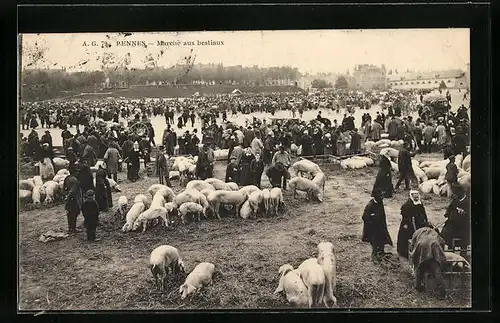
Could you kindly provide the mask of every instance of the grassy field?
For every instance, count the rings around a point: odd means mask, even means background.
[[[289,191],[285,191],[286,210],[277,217],[244,220],[240,218],[226,217],[221,220],[211,219],[167,229],[157,227],[143,233],[122,233],[123,222],[114,218],[113,212],[102,214],[98,235],[103,239],[95,243],[87,243],[83,232],[62,241],[43,243],[38,241],[39,236],[50,229],[67,229],[66,218],[62,205],[36,210],[22,211],[19,216],[19,233],[20,283],[19,306],[21,310],[112,310],[135,309],[161,310],[172,309],[194,309],[289,308],[283,295],[272,295],[278,283],[278,267],[287,262],[296,267],[304,260],[314,255],[317,243],[330,240],[336,248],[338,284],[336,295],[340,308],[471,307],[470,295],[460,292],[451,292],[445,300],[439,300],[432,295],[418,293],[413,288],[413,281],[406,264],[402,262],[398,268],[372,264],[370,257],[371,246],[360,241],[362,227],[361,213],[369,199],[377,169],[372,167],[354,171],[324,168],[328,176],[324,203],[305,202],[303,194],[294,201]],[[189,272],[200,262],[213,262],[218,272],[212,285],[185,302],[181,301],[178,289],[182,281],[170,281],[163,294],[156,291],[148,265],[150,251],[162,244],[171,244],[179,249]],[[408,197],[406,191],[401,191],[385,202],[389,230],[395,245],[400,219],[399,209]],[[423,199],[430,221],[437,224],[444,221],[443,212],[448,202],[446,198],[427,195]],[[121,182],[122,193],[113,193],[114,203],[123,194],[131,200],[136,194],[145,192],[150,185],[156,182],[157,178],[145,178],[135,183]],[[223,178],[225,165],[217,163],[215,177]],[[182,191],[178,183],[174,182],[176,192]],[[78,221],[80,228],[83,220],[80,215]],[[395,253],[395,247],[385,249]],[[120,179],[126,178],[122,172]]]

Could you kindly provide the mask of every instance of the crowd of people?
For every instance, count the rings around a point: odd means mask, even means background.
[[[411,157],[417,153],[440,149],[445,159],[450,158],[450,165],[446,177],[454,197],[447,212],[449,219],[454,219],[457,207],[464,212],[464,194],[456,184],[458,171],[451,166],[454,154],[465,155],[469,140],[469,119],[466,106],[461,106],[456,113],[449,111],[429,118],[426,107],[416,94],[394,91],[380,95],[374,92],[356,92],[348,94],[321,93],[315,96],[303,94],[288,94],[248,95],[243,97],[223,96],[170,100],[126,102],[118,101],[63,101],[22,103],[20,116],[23,129],[33,129],[27,137],[21,136],[21,155],[28,160],[40,161],[41,168],[54,157],[52,136],[48,129],[40,139],[35,128],[40,127],[61,127],[64,154],[69,163],[70,176],[65,180],[66,203],[69,231],[76,232],[76,215],[82,212],[90,229],[88,239],[94,240],[97,214],[112,207],[109,179],[117,180],[117,173],[122,171],[122,163],[127,164],[127,179],[133,182],[139,179],[140,159],[144,159],[144,166],[150,163],[152,150],[157,148],[156,169],[161,182],[170,185],[167,157],[179,155],[198,156],[196,172],[197,179],[212,178],[215,159],[214,150],[229,149],[225,179],[242,185],[255,185],[260,188],[263,172],[267,175],[272,186],[286,189],[292,158],[297,153],[303,156],[333,155],[340,156],[360,153],[364,141],[378,141],[385,132],[391,140],[404,140],[404,146],[399,153],[398,163],[400,176],[395,189],[404,181],[406,190],[415,177],[412,170]],[[384,244],[392,244],[386,228],[382,199],[392,197],[394,190],[391,174],[391,166],[388,156],[382,156],[373,191],[373,198],[363,216],[366,228],[363,239],[372,243],[375,258],[379,256]],[[408,201],[402,208],[403,220],[400,232],[402,244],[418,228],[428,223],[417,192],[412,190]],[[228,114],[246,114],[263,111],[273,114],[278,110],[290,111],[292,118],[284,119],[248,117],[243,126],[228,120]],[[163,114],[166,125],[160,144],[155,142],[155,132],[149,118]],[[370,113],[370,104],[389,101],[406,104],[393,104],[382,112]],[[322,111],[342,109],[346,112],[340,121],[323,117]],[[345,102],[366,110],[360,121],[360,126],[356,127],[357,122]],[[301,118],[304,110],[318,110],[316,118],[307,121],[295,117],[296,112]],[[97,171],[95,185],[90,167],[95,165],[99,159],[105,162]],[[200,124],[200,134],[196,128],[191,132],[182,130],[189,122],[193,128],[197,120]],[[443,234],[455,237],[460,234],[453,233],[453,223],[443,229]],[[148,128],[143,134],[133,130],[135,124],[143,124]],[[409,113],[413,108],[422,116],[414,120]],[[398,252],[405,256],[407,247],[400,246],[398,237]]]

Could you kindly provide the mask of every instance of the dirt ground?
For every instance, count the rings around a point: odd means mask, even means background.
[[[101,215],[101,225],[97,234],[103,240],[93,243],[86,243],[84,231],[61,241],[43,243],[38,241],[39,236],[50,229],[67,230],[66,218],[62,205],[36,210],[22,211],[19,216],[19,237],[20,283],[19,306],[21,310],[109,310],[142,309],[146,310],[193,309],[289,308],[284,295],[272,295],[278,284],[278,268],[287,262],[296,267],[304,260],[314,255],[317,243],[330,240],[335,246],[338,282],[336,296],[340,308],[374,308],[471,307],[470,293],[451,291],[445,300],[438,300],[434,295],[417,293],[413,288],[413,280],[406,263],[401,262],[399,267],[392,268],[373,264],[370,259],[371,246],[361,241],[362,222],[361,217],[364,207],[369,200],[377,169],[373,167],[349,171],[320,165],[328,176],[324,203],[306,202],[303,194],[293,201],[290,191],[285,191],[285,210],[277,217],[246,220],[229,216],[218,220],[212,218],[169,229],[157,227],[143,233],[125,233],[121,231],[124,221],[115,219],[113,211]],[[156,291],[151,273],[148,268],[149,256],[152,250],[161,244],[171,244],[179,249],[189,272],[200,262],[213,262],[218,272],[213,284],[185,302],[181,301],[178,289],[183,282],[170,280],[163,294]],[[394,253],[400,219],[399,209],[408,197],[407,191],[399,191],[393,198],[385,200],[388,227],[395,246],[385,249]],[[423,197],[429,220],[435,224],[444,222],[444,210],[448,202],[446,198],[429,195]],[[123,193],[112,193],[115,205],[119,195],[126,195],[130,202],[136,194],[146,192],[150,185],[157,182],[157,178],[145,178],[135,183],[121,182]],[[225,163],[217,162],[214,177],[223,178]],[[174,191],[179,192],[178,182],[174,181]],[[83,220],[80,215],[78,223],[81,230]],[[125,180],[125,174],[121,173],[118,178]]]

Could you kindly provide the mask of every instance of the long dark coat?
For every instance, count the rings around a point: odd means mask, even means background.
[[[391,169],[391,164],[388,158],[384,156],[381,156],[380,164],[379,165],[379,169],[373,189],[373,191],[380,189],[383,193],[384,198],[388,198],[392,197],[393,193],[393,189]]]
[[[82,195],[79,182],[75,176],[70,175],[65,178],[63,185],[64,192],[66,197],[65,209],[69,214],[76,215],[80,214],[82,203]]]
[[[372,199],[367,205],[364,210],[362,218],[364,223],[363,230],[362,241],[371,243],[373,245],[378,246],[382,246],[387,244],[392,246],[393,244],[387,228],[385,209],[384,208],[383,202],[377,203]]]
[[[411,155],[410,153],[407,149],[403,148],[399,151],[398,158],[398,168],[400,173],[405,173],[409,175],[414,175],[413,169],[411,161]]]
[[[77,177],[80,183],[81,191],[82,189],[82,194],[84,194],[90,189],[94,190],[93,176],[89,166],[87,165],[80,164],[78,173]]]
[[[264,163],[262,159],[257,160],[253,159],[250,164],[250,171],[252,179],[252,184],[260,188],[262,174],[264,170]]]
[[[441,234],[445,241],[448,246],[452,246],[452,242],[453,238],[457,238],[462,239],[461,244],[456,246],[465,247],[470,244],[471,217],[470,216],[470,201],[468,196],[465,196],[462,201],[460,198],[456,198],[451,201],[444,215],[447,219],[442,229]],[[463,214],[459,214],[459,208],[465,212]]]
[[[428,225],[428,221],[425,209],[423,205],[419,204],[415,205],[411,199],[407,199],[409,200],[403,204],[401,208],[402,221],[399,228],[397,242],[397,250],[398,254],[404,257],[408,258],[408,242],[412,237],[414,232],[419,229]],[[405,224],[408,228],[404,229]]]
[[[303,135],[299,142],[299,143],[302,147],[301,155],[304,156],[309,156],[313,155],[313,146],[314,142],[312,138],[308,135]]]
[[[227,165],[226,170],[225,182],[234,182],[238,183],[239,181],[239,173],[238,166],[231,163]]]
[[[251,163],[255,158],[255,156],[251,153],[243,153],[240,160],[240,175],[239,180],[240,180],[239,184],[243,186],[250,185],[252,185],[253,180],[252,179],[252,175],[250,171],[250,167]]]
[[[111,190],[109,182],[106,176],[106,171],[102,169],[98,169],[96,173],[96,181],[95,194],[95,198],[99,206],[99,211],[107,212],[112,205],[112,201]]]

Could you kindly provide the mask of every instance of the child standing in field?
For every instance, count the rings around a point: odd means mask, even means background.
[[[96,228],[98,224],[99,209],[99,205],[95,199],[95,194],[93,190],[89,188],[85,195],[85,199],[82,205],[82,211],[84,219],[84,225],[86,229],[87,237],[87,241],[98,241],[101,239],[96,238]]]

